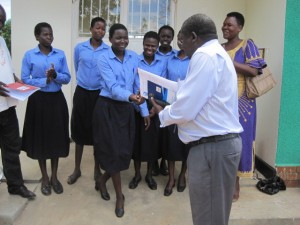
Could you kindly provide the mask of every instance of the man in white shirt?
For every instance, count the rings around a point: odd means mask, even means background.
[[[183,48],[187,55],[191,58],[186,78],[181,85],[177,93],[177,100],[171,105],[167,106],[163,109],[152,100],[155,110],[159,115],[162,127],[172,124],[178,124],[178,136],[184,143],[188,143],[190,147],[188,159],[188,168],[189,190],[193,221],[195,225],[227,225],[229,218],[234,190],[235,180],[241,152],[241,140],[238,134],[243,131],[238,119],[238,105],[237,76],[232,61],[226,52],[218,42],[215,24],[210,18],[202,14],[196,14],[187,19],[182,26],[181,31],[183,38],[182,42]]]
[[[21,142],[19,131],[18,119],[17,119],[15,107],[18,101],[9,97],[7,92],[4,85],[20,80],[14,76],[10,54],[5,43],[4,39],[0,36],[0,144],[3,166],[3,171],[6,178],[8,187],[8,191],[10,194],[19,195],[25,198],[31,199],[35,199],[35,194],[27,189],[24,183],[21,170],[20,160],[19,158]],[[4,9],[0,4],[0,30],[2,29],[5,23],[6,19],[6,14]]]

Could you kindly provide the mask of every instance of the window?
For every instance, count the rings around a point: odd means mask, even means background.
[[[143,34],[150,30],[158,31],[161,26],[166,24],[170,24],[170,0],[130,0],[128,10],[128,27],[129,35],[134,37],[143,36]]]
[[[79,7],[79,36],[89,36],[90,34],[90,26],[91,20],[95,17],[99,16],[105,19],[109,28],[113,23],[119,23],[120,21],[120,1],[118,0],[80,0]]]
[[[91,19],[95,17],[99,16],[103,18],[107,21],[107,30],[113,23],[123,23],[127,28],[129,32],[129,36],[132,38],[139,38],[143,37],[144,33],[150,30],[158,31],[159,27],[166,24],[171,24],[171,0],[80,0],[79,5],[79,36],[82,37],[89,36],[91,31],[89,31]]]

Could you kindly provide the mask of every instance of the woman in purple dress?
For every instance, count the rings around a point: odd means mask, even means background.
[[[239,178],[242,177],[251,178],[253,175],[254,166],[256,123],[256,99],[249,99],[246,94],[245,87],[245,83],[246,77],[253,77],[262,74],[262,68],[266,67],[266,64],[259,54],[259,50],[252,40],[244,40],[239,38],[239,34],[242,30],[244,25],[244,19],[243,15],[237,12],[232,12],[227,14],[222,26],[223,38],[227,40],[227,42],[223,44],[223,46],[232,59],[237,73],[238,79],[239,114],[239,120],[244,130],[241,135],[243,145],[241,158],[237,175],[235,192],[233,197],[233,201],[237,201],[239,197]]]

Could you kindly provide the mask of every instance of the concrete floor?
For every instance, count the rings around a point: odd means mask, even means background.
[[[189,202],[188,188],[182,193],[177,192],[175,187],[172,195],[168,197],[163,196],[163,191],[167,181],[167,177],[161,176],[155,177],[158,184],[158,189],[154,191],[149,189],[143,178],[136,190],[129,189],[128,184],[134,173],[132,165],[128,171],[122,172],[123,192],[125,196],[125,215],[121,218],[117,218],[114,213],[115,203],[115,199],[113,187],[111,180],[108,181],[107,187],[111,197],[111,201],[104,201],[100,196],[99,192],[95,192],[93,177],[93,153],[91,147],[86,147],[83,157],[82,164],[82,175],[74,185],[67,185],[67,178],[73,170],[74,164],[74,144],[71,144],[70,157],[60,160],[59,169],[59,178],[64,187],[64,193],[60,195],[54,193],[50,196],[46,197],[41,194],[39,179],[41,177],[37,161],[31,160],[23,153],[21,155],[23,174],[28,188],[36,193],[37,197],[34,201],[28,201],[17,196],[12,196],[7,193],[6,183],[0,184],[0,225],[8,224],[23,225],[114,225],[122,224],[129,225],[192,225],[191,213]],[[272,196],[267,195],[258,191],[255,186],[257,181],[250,179],[241,179],[241,195],[239,200],[233,204],[229,225],[300,225],[300,188],[288,189]],[[177,177],[180,167],[180,163],[177,163],[176,172]],[[145,169],[146,165],[142,164],[143,175],[145,175]]]

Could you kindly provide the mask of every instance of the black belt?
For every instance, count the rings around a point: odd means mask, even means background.
[[[191,147],[196,146],[200,144],[213,142],[217,142],[238,137],[240,135],[236,133],[230,133],[228,134],[222,135],[218,135],[206,137],[204,137],[198,140],[190,142],[187,144]]]

